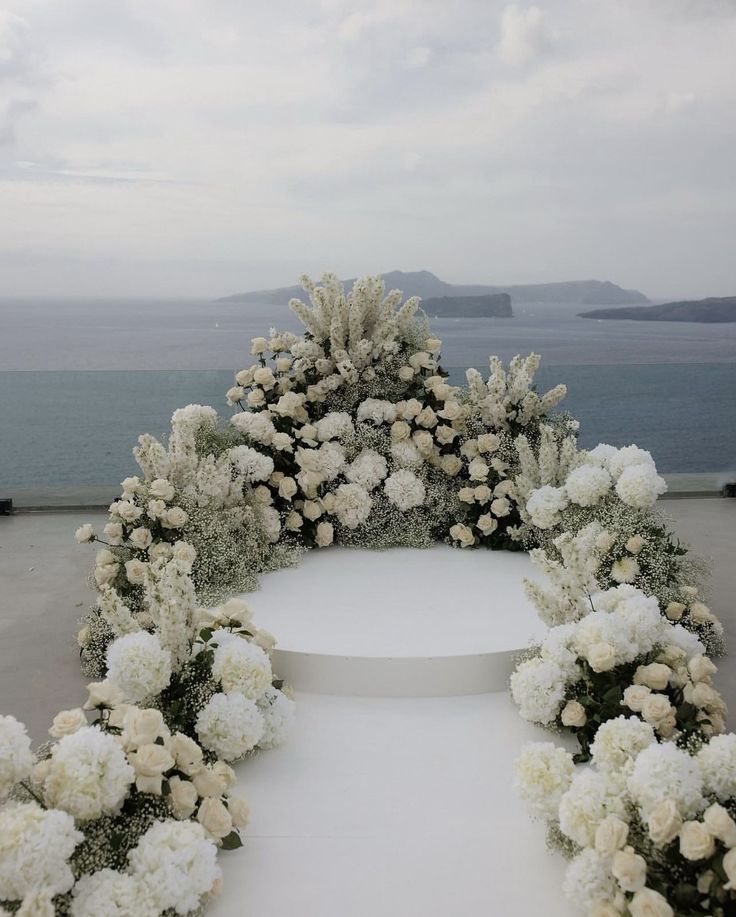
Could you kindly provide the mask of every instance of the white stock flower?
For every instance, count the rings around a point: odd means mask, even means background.
[[[31,741],[27,734],[26,727],[12,716],[0,716],[0,800],[4,797],[16,783],[28,777],[35,763],[35,759],[31,749]]]
[[[107,651],[108,678],[121,692],[126,702],[134,704],[159,693],[169,685],[172,673],[171,654],[162,647],[158,637],[145,631],[139,631],[118,638],[111,643]]]
[[[256,746],[263,734],[264,726],[263,716],[254,702],[238,692],[227,694],[219,693],[214,695],[199,713],[195,726],[197,734],[202,745],[215,753],[225,761],[231,761],[242,757]]]
[[[44,787],[46,803],[64,810],[79,820],[89,820],[104,814],[116,814],[127,795],[134,778],[134,772],[125,755],[113,736],[101,732],[97,726],[90,726],[64,737],[52,749],[48,773]]]
[[[62,894],[68,891],[74,883],[74,877],[68,861],[77,845],[84,840],[84,835],[75,829],[74,820],[70,814],[55,809],[45,810],[35,803],[10,804],[0,811],[0,900],[17,901],[30,892],[42,889],[53,895]]]
[[[404,512],[423,504],[426,496],[426,491],[423,482],[412,472],[406,469],[401,469],[391,474],[384,483],[384,487],[388,500]]]

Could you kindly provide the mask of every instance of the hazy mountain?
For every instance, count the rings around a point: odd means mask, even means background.
[[[666,321],[712,323],[736,322],[736,296],[717,298],[708,298],[696,301],[680,301],[644,307],[602,309],[580,313],[581,317],[587,318],[650,321]]]
[[[422,307],[429,317],[459,316],[464,317],[513,317],[510,295],[506,293],[493,294],[474,296],[459,296],[429,297],[422,300]]]
[[[429,271],[406,272],[392,271],[382,275],[387,289],[401,289],[406,297],[416,295],[423,299],[432,298],[476,296],[504,293],[509,294],[513,303],[542,302],[560,302],[584,305],[618,305],[648,303],[648,298],[636,290],[626,290],[608,281],[589,280],[554,283],[501,286],[474,284],[451,284],[441,280]],[[217,301],[286,305],[292,297],[304,298],[305,294],[300,285],[275,289],[246,292],[224,297]],[[348,289],[353,285],[354,278],[345,282]]]

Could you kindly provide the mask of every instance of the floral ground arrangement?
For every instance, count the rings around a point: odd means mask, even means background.
[[[535,815],[546,820],[550,842],[571,859],[564,891],[594,917],[736,914],[736,736],[725,733],[725,704],[710,683],[722,642],[722,627],[701,598],[703,566],[678,542],[655,504],[665,487],[650,455],[637,447],[578,449],[576,421],[557,409],[566,392],[562,385],[540,395],[533,384],[539,357],[515,358],[506,369],[492,357],[487,376],[469,369],[465,386],[450,385],[417,299],[384,290],[381,278],[363,277],[348,294],[332,274],[318,284],[303,278],[310,303],[291,301],[306,330],[301,336],[273,331],[251,342],[252,365],[238,371],[225,399],[235,412],[225,424],[213,408],[193,404],[175,412],[166,443],[143,434],[134,451],[141,475],[126,479],[101,532],[82,525],[75,538],[99,546],[91,579],[98,593],[78,635],[83,673],[91,680],[84,706],[55,716],[47,743],[33,753],[24,727],[9,715],[0,722],[0,909],[24,917],[147,917],[201,914],[220,886],[217,850],[237,848],[249,815],[246,801],[231,795],[234,762],[283,741],[295,710],[290,690],[271,668],[275,637],[257,627],[245,602],[231,596],[256,588],[261,573],[297,563],[302,552],[338,544],[377,548],[448,543],[460,548],[528,550],[549,584],[525,584],[549,631],[542,644],[529,650],[512,676],[511,691],[522,716],[576,742],[576,754],[551,742],[526,746],[517,764],[517,787]]]

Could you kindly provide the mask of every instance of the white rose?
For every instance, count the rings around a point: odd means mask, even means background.
[[[142,584],[144,582],[148,565],[144,562],[137,559],[133,559],[126,562],[125,567],[126,577],[131,584],[138,585]]]
[[[195,786],[191,781],[183,780],[177,776],[169,778],[170,793],[169,798],[170,803],[177,818],[182,819],[189,818],[195,810],[198,799],[198,795]]]
[[[254,367],[249,367],[238,372],[235,376],[235,380],[238,386],[242,386],[243,387],[248,386],[253,382],[254,374]]]
[[[256,337],[251,340],[251,349],[250,351],[252,355],[260,355],[266,352],[269,347],[268,341],[263,337]]]
[[[264,629],[259,629],[254,636],[253,643],[261,647],[265,652],[270,653],[276,645],[276,637],[268,631]]]
[[[87,684],[87,688],[89,695],[87,700],[84,705],[84,709],[94,709],[100,707],[112,708],[122,702],[122,696],[119,690],[110,682],[105,680],[100,682]]]
[[[408,382],[412,381],[414,377],[415,373],[414,369],[410,366],[406,365],[399,368],[398,374],[401,381]]]
[[[174,759],[164,746],[156,744],[146,744],[138,747],[137,751],[127,755],[136,773],[136,787],[139,792],[161,795],[162,791],[163,776],[166,772],[174,767]]]
[[[679,621],[682,617],[686,607],[683,603],[672,601],[665,607],[665,613],[668,619],[675,621]]]
[[[97,585],[101,587],[109,584],[113,582],[117,576],[119,571],[119,564],[114,563],[95,566],[94,577]]]
[[[561,720],[564,726],[580,728],[585,725],[587,718],[585,709],[578,701],[569,700],[561,712]]]
[[[87,719],[84,711],[80,708],[76,708],[68,710],[61,711],[54,717],[52,725],[49,730],[49,734],[54,738],[58,738],[75,733],[80,729],[87,726]]]
[[[682,820],[676,803],[671,799],[666,799],[657,805],[650,815],[647,823],[650,837],[654,844],[661,846],[671,842],[678,834],[682,824]]]
[[[208,765],[193,776],[193,781],[199,795],[203,797],[218,797],[225,793],[228,788],[227,776]]]
[[[227,390],[226,395],[226,400],[228,405],[232,406],[241,401],[245,397],[245,392],[243,388],[239,386],[234,386]]]
[[[608,553],[612,548],[615,543],[615,539],[608,531],[602,531],[597,537],[595,542],[597,550],[601,553],[604,554]]]
[[[94,540],[95,536],[94,527],[90,524],[84,524],[77,529],[74,536],[76,541],[81,544],[90,542]]]
[[[728,881],[729,882],[723,886],[727,890],[733,890],[736,886],[736,847],[729,850],[724,856],[722,863],[723,870],[726,874]]]
[[[637,534],[630,537],[627,541],[625,545],[627,551],[632,554],[635,555],[639,554],[645,545],[645,541],[641,535]]]
[[[672,672],[669,666],[657,662],[647,665],[638,667],[634,673],[634,684],[647,686],[653,690],[664,690],[668,685]]]
[[[174,498],[175,492],[174,485],[164,478],[158,478],[151,482],[149,489],[149,494],[152,498],[161,500],[168,502]]]
[[[293,477],[285,477],[279,482],[278,491],[280,496],[290,501],[297,492],[297,485]]]
[[[650,694],[643,700],[641,712],[644,719],[651,724],[656,726],[658,722],[666,719],[671,716],[674,710],[667,696],[662,694]]]
[[[495,531],[498,526],[498,521],[491,515],[486,513],[481,515],[478,519],[476,523],[477,528],[485,535],[488,535]]]
[[[629,825],[615,815],[609,815],[598,825],[595,835],[595,849],[603,856],[612,856],[624,847],[628,837]]]
[[[188,515],[180,506],[174,506],[167,510],[162,520],[162,524],[166,527],[180,529],[184,527],[188,520]]]
[[[471,529],[467,526],[461,523],[457,523],[450,528],[449,533],[452,538],[460,543],[461,547],[471,547],[475,542],[475,538]]]
[[[477,441],[477,445],[479,453],[489,453],[495,451],[500,445],[500,439],[496,434],[490,433],[479,435]]]
[[[440,466],[443,472],[449,476],[453,477],[458,474],[462,467],[462,460],[456,455],[449,454],[441,456],[440,461]]]
[[[157,738],[168,736],[168,730],[164,722],[163,716],[160,711],[152,708],[142,709],[131,705],[126,712],[123,719],[123,739],[127,748],[136,748],[140,746],[155,743]]]
[[[626,706],[634,712],[641,712],[642,708],[644,702],[651,692],[649,688],[643,685],[632,685],[625,689],[623,695],[622,705]]]
[[[120,483],[124,494],[128,495],[136,493],[140,488],[140,478],[137,476],[127,477]]]
[[[633,892],[641,889],[645,886],[647,868],[645,858],[635,853],[633,847],[628,847],[623,850],[618,850],[614,855],[611,869],[612,873],[617,880],[623,891]]]
[[[736,846],[736,823],[725,808],[718,803],[714,803],[703,813],[703,820],[708,829],[713,836],[721,841],[729,848]]]
[[[608,671],[614,668],[616,664],[616,659],[614,647],[610,644],[605,642],[594,643],[588,650],[587,660],[593,671],[598,673]]]
[[[163,518],[167,510],[166,503],[162,500],[156,499],[154,500],[149,500],[147,507],[147,513],[150,518],[155,520],[156,519]]]
[[[648,888],[643,888],[635,893],[628,906],[631,917],[674,917],[674,912],[666,900],[660,893]]]
[[[197,819],[210,836],[216,839],[221,839],[230,834],[233,828],[233,822],[227,809],[221,801],[213,797],[208,797],[201,802],[197,815]]]
[[[110,522],[104,526],[103,531],[110,543],[114,545],[120,545],[123,538],[123,527],[122,523]]]
[[[715,853],[715,844],[713,836],[708,828],[704,823],[697,821],[687,821],[681,826],[679,837],[680,841],[679,846],[681,854],[687,859],[692,861],[708,859]]]
[[[316,544],[320,547],[325,547],[331,545],[334,539],[334,529],[331,523],[323,522],[318,524],[315,537]]]
[[[705,623],[714,621],[715,618],[708,606],[701,602],[696,602],[691,604],[689,608],[691,619],[696,623]]]
[[[250,811],[248,806],[244,799],[236,796],[231,796],[228,800],[228,810],[232,820],[233,825],[237,828],[244,828],[248,824],[250,817]]]
[[[138,549],[143,550],[147,549],[152,544],[152,536],[150,530],[144,527],[135,528],[130,534],[129,537],[130,542]]]
[[[182,733],[176,733],[168,740],[167,747],[175,760],[176,768],[187,776],[193,776],[203,769],[203,751],[196,741]]]

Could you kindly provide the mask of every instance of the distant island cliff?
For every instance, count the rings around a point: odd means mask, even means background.
[[[458,296],[430,297],[423,300],[421,306],[429,317],[513,317],[511,298],[506,292],[493,294],[474,296]]]
[[[727,323],[736,322],[736,296],[718,298],[710,298],[694,301],[683,301],[640,307],[599,309],[578,314],[585,318],[648,321],[692,322],[703,323]]]
[[[510,296],[512,303],[529,303],[552,302],[586,305],[615,305],[644,304],[649,302],[648,298],[637,290],[626,290],[609,281],[590,280],[540,284],[497,286],[477,284],[449,284],[428,271],[407,272],[393,271],[381,275],[388,289],[401,289],[406,297],[417,295],[424,299],[453,299],[459,302],[448,304],[447,309],[454,305],[457,309],[442,314],[461,316],[467,314],[474,315],[479,313],[465,313],[459,300],[503,294]],[[250,303],[265,305],[285,305],[292,297],[305,298],[305,293],[299,285],[282,288],[239,293],[221,298],[220,302]],[[348,289],[353,285],[354,279],[344,281]]]

